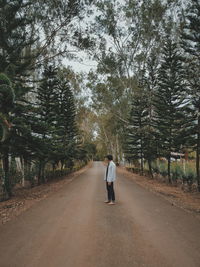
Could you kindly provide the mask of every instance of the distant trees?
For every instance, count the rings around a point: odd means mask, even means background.
[[[131,107],[131,100],[134,93],[138,86],[138,74],[143,67],[144,62],[149,56],[152,46],[159,46],[159,40],[161,37],[159,31],[163,23],[162,19],[166,10],[166,6],[162,4],[162,1],[146,1],[142,2],[132,1],[104,1],[94,2],[95,8],[99,11],[94,23],[94,27],[90,27],[92,36],[96,36],[96,41],[94,46],[89,49],[90,56],[96,60],[98,64],[96,73],[97,79],[93,79],[91,90],[95,108],[100,116],[98,121],[102,123],[100,127],[100,133],[101,139],[108,144],[104,144],[107,150],[116,155],[116,159],[119,160],[122,158],[122,145],[124,138],[125,129],[127,126],[129,114]],[[101,116],[102,111],[107,117],[112,117],[110,125],[106,119],[102,121]]]
[[[199,99],[200,95],[199,86],[199,49],[200,37],[199,33],[200,5],[199,0],[193,0],[184,5],[179,1],[171,1],[165,2],[155,0],[138,2],[133,0],[127,2],[105,1],[97,2],[95,6],[99,13],[91,31],[95,35],[97,40],[96,44],[88,53],[98,61],[97,73],[89,75],[95,77],[90,85],[92,96],[97,113],[97,123],[102,131],[99,131],[99,137],[105,144],[104,148],[108,151],[112,151],[111,143],[123,150],[125,158],[138,161],[142,173],[144,163],[148,163],[150,174],[153,178],[152,162],[159,157],[167,158],[168,163],[167,176],[170,183],[172,183],[171,156],[174,152],[183,153],[187,149],[196,151],[196,170],[198,187],[200,191],[200,174],[199,151],[200,137],[199,116],[200,112]],[[117,157],[123,158],[122,152]],[[106,122],[112,117],[110,124]],[[119,145],[115,141],[117,137]],[[107,119],[102,120],[105,116]]]

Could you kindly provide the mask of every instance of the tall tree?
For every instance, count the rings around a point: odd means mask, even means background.
[[[57,73],[56,69],[52,66],[47,66],[43,73],[43,80],[38,90],[37,101],[38,99],[38,107],[37,116],[39,124],[38,127],[37,134],[39,134],[41,142],[41,148],[38,153],[39,165],[38,179],[39,183],[44,182],[44,173],[45,165],[49,159],[49,155],[52,149],[52,144],[53,134],[55,133],[56,121],[56,94],[58,87],[59,82],[57,78]]]
[[[139,2],[134,0],[128,1],[106,1],[98,1],[95,3],[98,11],[94,25],[92,29],[94,34],[97,38],[96,45],[89,50],[90,55],[98,62],[97,73],[97,77],[99,74],[99,80],[96,78],[92,84],[92,96],[94,102],[94,106],[101,104],[104,108],[102,112],[113,114],[113,120],[111,121],[109,133],[118,136],[119,148],[123,142],[125,129],[128,124],[128,118],[131,107],[131,100],[134,93],[138,86],[138,81],[140,78],[140,72],[145,65],[152,49],[160,46],[163,30],[164,16],[165,18],[167,8],[165,4],[158,0],[144,1]],[[116,135],[113,130],[113,124],[118,125],[115,127]]]
[[[38,39],[36,31],[33,26],[36,20],[34,10],[32,16],[27,11],[32,7],[33,3],[32,1],[9,1],[5,0],[0,2],[0,37],[1,35],[0,44],[0,60],[1,62],[0,71],[7,73],[14,83],[15,80],[21,80],[22,76],[26,76],[30,66],[36,56],[34,52],[30,53],[30,48]]]
[[[183,132],[185,132],[185,128],[187,120],[186,119],[185,109],[187,104],[185,93],[186,88],[185,81],[185,76],[184,72],[183,65],[177,45],[168,37],[163,48],[163,56],[161,61],[161,65],[159,70],[158,83],[157,89],[155,93],[155,111],[156,127],[158,132],[159,144],[159,153],[167,158],[168,162],[168,175],[169,183],[172,183],[171,176],[171,152],[176,152],[180,150],[180,147],[183,141]]]
[[[183,48],[187,54],[187,59],[188,65],[187,63],[188,71],[188,79],[190,87],[190,97],[191,97],[194,110],[193,115],[194,113],[194,122],[196,122],[195,129],[195,133],[196,165],[196,170],[198,187],[198,191],[200,191],[200,81],[199,77],[200,65],[200,0],[192,0],[188,7],[185,19],[182,36]]]
[[[1,73],[0,76],[0,97],[1,95],[0,102],[0,114],[1,132],[1,142],[4,142],[6,139],[8,135],[9,128],[11,127],[9,120],[9,113],[13,107],[14,101],[15,96],[14,91],[12,87],[11,82],[7,76]]]
[[[11,82],[6,75],[2,74],[0,74],[0,122],[1,130],[0,128],[1,138],[0,145],[1,147],[0,152],[2,153],[3,165],[4,177],[4,181],[5,193],[9,196],[11,196],[12,192],[11,191],[11,183],[9,173],[9,156],[10,152],[9,135],[9,131],[11,127],[10,111],[11,112],[12,111],[14,103],[14,99],[15,95],[12,87]]]
[[[72,162],[76,155],[76,150],[78,143],[78,136],[76,122],[76,113],[74,97],[70,87],[69,79],[65,75],[65,73],[60,70],[59,75],[59,82],[58,89],[56,93],[57,100],[56,101],[57,105],[56,109],[56,134],[54,137],[54,142],[57,142],[57,147],[60,151],[60,160],[63,166],[66,162],[70,168],[72,166]]]
[[[145,147],[145,123],[147,112],[147,98],[146,96],[143,88],[138,88],[137,92],[134,94],[132,102],[132,108],[130,113],[129,126],[127,127],[127,131],[126,138],[124,146],[125,157],[129,160],[139,160],[140,164],[141,174],[143,174],[144,169]]]
[[[143,130],[143,147],[144,159],[148,162],[149,172],[152,178],[153,178],[152,166],[152,162],[156,159],[157,155],[157,139],[155,127],[155,121],[154,102],[155,92],[158,80],[158,53],[156,56],[155,51],[152,51],[147,61],[144,65],[144,69],[140,70],[139,84],[142,89],[143,87],[143,102],[146,103],[146,107],[144,107],[143,116],[144,116],[143,123],[142,132]]]

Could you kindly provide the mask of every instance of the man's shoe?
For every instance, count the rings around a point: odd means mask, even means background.
[[[110,201],[104,201],[104,203],[110,203]]]
[[[115,203],[114,202],[110,202],[107,204],[111,205],[115,205]]]

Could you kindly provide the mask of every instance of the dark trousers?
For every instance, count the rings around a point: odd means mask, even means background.
[[[109,182],[106,182],[106,186],[108,195],[108,201],[111,201],[111,199],[114,203],[115,199],[114,184],[112,181],[110,186],[108,183]]]

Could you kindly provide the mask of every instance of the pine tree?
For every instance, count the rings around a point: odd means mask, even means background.
[[[153,50],[147,61],[146,68],[144,75],[144,77],[142,80],[143,87],[145,88],[145,96],[147,99],[146,116],[145,120],[144,133],[144,156],[148,163],[149,168],[149,172],[152,178],[153,178],[152,166],[152,161],[156,159],[157,155],[157,139],[155,127],[154,108],[154,104],[155,90],[157,85],[158,79],[158,61],[157,56]]]
[[[17,116],[18,110],[22,108],[22,93],[30,89],[23,81],[28,78],[35,55],[31,50],[31,46],[36,42],[36,39],[33,25],[35,17],[33,13],[30,17],[28,11],[31,7],[33,3],[32,1],[11,1],[5,0],[0,2],[0,63],[0,71],[6,74],[12,82],[12,86],[15,94],[15,104],[10,113],[9,119],[12,124],[12,128],[10,132],[9,137],[4,143],[4,158],[7,163],[7,169],[9,169],[10,164],[8,154],[11,156],[17,152],[16,148],[16,144],[19,145],[18,141],[22,140],[21,145],[24,141],[21,136],[21,133],[25,133],[26,129],[27,128],[23,118]],[[5,110],[10,106],[6,105]],[[17,154],[18,156],[20,153],[20,149]],[[25,145],[23,149],[25,151]],[[10,195],[11,193],[11,187],[10,189]]]
[[[163,49],[163,54],[161,64],[161,66],[159,70],[158,83],[157,89],[155,93],[155,114],[156,126],[158,135],[159,147],[159,154],[167,158],[168,162],[168,175],[169,183],[172,183],[171,176],[171,152],[175,152],[179,151],[182,143],[184,142],[183,133],[185,133],[185,127],[187,123],[185,111],[186,106],[185,89],[185,83],[183,67],[182,61],[176,44],[168,38],[165,43]]]
[[[142,173],[143,171],[143,160],[147,161],[149,168],[149,173],[153,179],[152,165],[152,161],[156,159],[157,153],[157,146],[155,129],[154,110],[154,92],[156,87],[157,81],[157,65],[156,58],[152,53],[146,65],[146,69],[141,70],[139,74],[139,87],[140,89],[135,92],[134,98],[132,103],[132,107],[128,130],[127,142],[126,149],[127,156],[136,158],[140,159]],[[138,137],[140,140],[140,150],[137,143]],[[136,144],[136,150],[134,147]]]
[[[10,127],[9,118],[9,113],[13,107],[14,101],[15,96],[14,91],[12,87],[11,82],[7,76],[3,74],[0,74],[0,117],[1,130],[2,130],[0,142],[4,142],[6,139],[8,135],[8,131]]]
[[[135,93],[133,97],[132,104],[132,108],[130,114],[129,125],[127,129],[126,138],[124,146],[125,157],[130,161],[133,160],[139,160],[140,162],[140,166],[141,174],[143,174],[144,166],[144,156],[145,158],[144,143],[145,133],[144,131],[147,108],[147,100],[143,89],[139,88]]]
[[[196,169],[198,189],[200,193],[200,80],[199,76],[200,66],[200,0],[192,0],[188,7],[187,11],[187,15],[185,19],[185,22],[182,35],[182,46],[185,51],[187,56],[188,68],[187,76],[190,88],[190,92],[189,93],[192,101],[193,109],[193,120],[195,123],[194,131],[195,137],[196,162]]]
[[[63,73],[60,73],[59,78],[59,84],[58,89],[56,93],[57,97],[56,118],[56,136],[54,136],[54,141],[58,150],[60,150],[62,167],[66,162],[69,167],[72,167],[72,163],[76,153],[76,147],[78,139],[77,133],[77,129],[75,121],[76,112],[73,94],[70,87],[70,83]]]
[[[55,132],[56,122],[56,94],[58,87],[59,82],[57,78],[57,73],[56,69],[52,66],[47,66],[43,73],[43,80],[39,88],[38,87],[37,102],[38,102],[37,113],[38,125],[36,133],[39,135],[41,146],[38,150],[37,156],[39,161],[39,168],[38,179],[39,183],[44,182],[44,173],[45,165],[48,161],[53,148],[53,136]]]
[[[1,64],[0,67],[0,71],[7,73],[12,80],[17,78],[18,76],[18,80],[21,79],[22,75],[27,75],[27,71],[29,68],[35,55],[27,52],[30,51],[30,47],[37,41],[33,25],[35,20],[34,14],[30,15],[27,11],[33,5],[32,1],[22,1],[24,0],[16,1],[11,1],[5,0],[0,2],[0,49],[0,60]]]
[[[0,74],[0,124],[1,128],[0,129],[1,137],[0,146],[1,144],[0,151],[2,155],[3,162],[4,180],[5,193],[10,197],[12,195],[11,186],[11,182],[9,174],[9,155],[10,151],[9,138],[9,131],[11,127],[10,115],[10,111],[13,109],[14,103],[14,99],[15,95],[12,87],[11,82],[6,75],[2,74]]]
[[[186,11],[187,13],[185,18],[185,22],[183,26],[182,38],[182,42],[184,50],[191,55],[199,59],[200,60],[200,34],[200,1],[198,0],[191,0]]]

